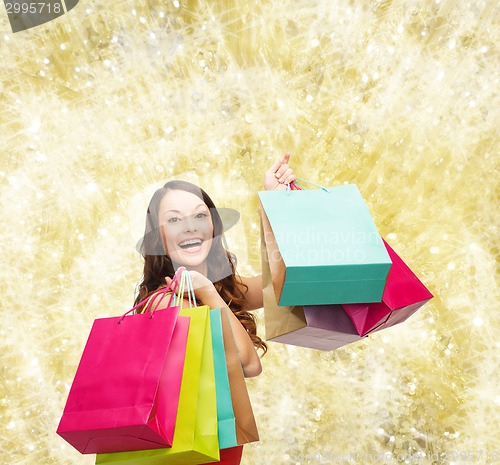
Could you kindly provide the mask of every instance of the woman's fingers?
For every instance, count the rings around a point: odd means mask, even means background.
[[[281,171],[282,172],[284,172],[282,167],[288,167],[288,162],[290,158],[290,153],[287,152],[283,157],[284,158],[280,158],[278,157],[275,161],[275,162],[269,170],[271,172],[276,174]],[[280,177],[276,175],[277,179],[278,178]]]
[[[282,162],[282,160],[281,158],[277,158],[274,163],[269,169],[268,172],[272,173],[276,173],[278,170]]]
[[[279,182],[285,184],[289,184],[294,181],[296,180],[296,176],[294,174],[292,169],[288,168],[282,175],[279,180]]]
[[[282,158],[277,158],[272,166],[266,171],[264,178],[264,186],[266,190],[280,190],[285,188],[285,184],[288,184],[295,180],[296,178],[288,164],[291,156],[289,152],[286,152]]]
[[[275,177],[279,180],[280,183],[287,183],[286,181],[289,177],[293,175],[293,172],[288,164],[291,155],[287,152],[284,156],[280,163],[282,164],[277,169],[275,173]]]
[[[284,183],[286,184],[292,181],[296,178],[294,174],[293,175],[293,170],[286,164],[285,163],[276,173],[276,177],[280,183]]]

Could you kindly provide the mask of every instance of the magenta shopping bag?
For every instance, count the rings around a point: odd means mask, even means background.
[[[170,447],[172,443],[181,384],[190,318],[178,315],[180,307],[171,307],[167,309],[126,316],[133,310],[144,305],[144,301],[122,316],[95,320],[77,370],[57,432],[62,437],[83,454],[130,451]]]
[[[383,295],[382,302],[372,303],[342,304],[343,309],[351,319],[359,334],[363,336],[371,332],[380,330],[403,322],[430,300],[433,296],[430,292],[406,264],[384,240],[387,251],[392,261],[392,266],[389,272]]]

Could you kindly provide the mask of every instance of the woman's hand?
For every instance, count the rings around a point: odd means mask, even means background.
[[[196,299],[204,304],[210,300],[214,297],[218,297],[219,295],[212,282],[200,272],[191,270],[193,271],[189,271]],[[167,286],[169,286],[172,280],[171,278],[167,277],[165,279]],[[187,288],[184,293],[184,299],[188,301]]]
[[[191,278],[192,283],[196,298],[203,303],[214,297],[220,297],[212,282],[205,276],[201,273],[197,271],[189,271]]]
[[[282,159],[278,158],[272,166],[266,172],[264,178],[264,186],[266,190],[281,190],[286,189],[286,185],[289,184],[296,179],[292,169],[289,167],[288,162],[290,158],[290,153],[286,153]]]

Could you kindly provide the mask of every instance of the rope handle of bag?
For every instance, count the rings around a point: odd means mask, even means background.
[[[184,299],[184,295],[187,294],[187,298],[190,308],[193,308],[193,306],[196,306],[196,299],[193,285],[191,276],[188,270],[184,269],[181,274],[180,278],[179,289],[175,298],[174,296],[174,305],[181,305]]]
[[[328,193],[330,192],[327,188],[311,181],[306,180],[297,177],[296,180],[292,181],[291,183],[287,184],[287,191],[296,190],[307,190],[307,186],[306,188],[302,183],[310,184],[315,186],[318,187],[324,191]]]
[[[162,288],[155,292],[151,295],[144,299],[132,308],[122,315],[121,319],[117,323],[121,324],[125,317],[132,312],[139,308],[143,307],[141,313],[145,313],[150,305],[150,304],[156,297],[170,293],[170,297],[168,302],[167,307],[168,308],[175,304],[175,298],[176,292],[179,287],[180,281],[182,274],[185,269],[184,267],[180,267],[175,273],[173,278],[167,287]],[[154,306],[150,311],[150,318],[153,318],[156,311],[162,299],[158,299],[158,300]]]

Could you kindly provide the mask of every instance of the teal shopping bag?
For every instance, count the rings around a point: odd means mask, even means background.
[[[237,446],[236,427],[235,418],[231,396],[224,344],[221,317],[221,309],[217,308],[210,311],[210,320],[212,335],[212,343],[214,364],[216,391],[217,415],[218,426],[219,444],[220,449],[224,449]]]
[[[276,299],[280,306],[370,302],[380,302],[391,265],[391,260],[357,185],[349,184],[326,189],[266,191],[259,193],[261,208],[262,225]]]

